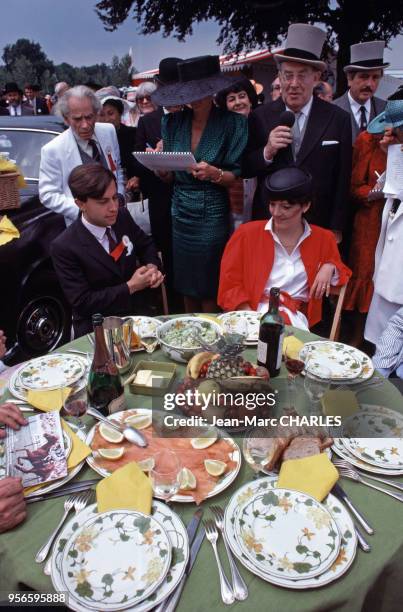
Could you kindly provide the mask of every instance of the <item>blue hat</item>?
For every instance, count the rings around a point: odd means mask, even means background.
[[[367,131],[372,134],[376,134],[383,133],[386,128],[390,127],[394,128],[403,126],[403,89],[400,88],[398,91],[389,98],[384,111],[372,120],[367,127]]]

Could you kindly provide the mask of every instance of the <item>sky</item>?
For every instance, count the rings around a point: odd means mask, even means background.
[[[114,32],[105,31],[101,21],[94,11],[96,0],[0,0],[0,49],[1,53],[6,44],[14,43],[18,38],[26,38],[39,43],[46,54],[55,64],[66,62],[76,66],[89,65],[102,62],[109,63],[113,55],[123,56],[132,47],[135,66],[141,71],[157,67],[160,59],[169,56],[189,57],[210,53],[218,53],[222,51],[215,42],[220,29],[215,22],[198,23],[194,28],[194,34],[182,44],[173,38],[164,38],[159,34],[145,36],[138,34],[138,24],[130,18]],[[391,42],[392,49],[385,52],[385,59],[391,63],[391,68],[403,69],[403,35]]]

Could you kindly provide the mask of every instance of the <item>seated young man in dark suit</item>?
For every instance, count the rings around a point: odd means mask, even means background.
[[[111,315],[150,314],[147,310],[147,302],[151,300],[150,289],[156,289],[163,282],[163,276],[160,270],[160,262],[153,241],[136,224],[126,209],[119,207],[119,203],[115,175],[97,162],[76,167],[71,173],[68,182],[71,191],[81,214],[51,245],[52,260],[62,288],[72,307],[74,331],[76,338],[92,330],[91,316],[98,311],[106,316]],[[138,260],[141,265],[137,267]]]

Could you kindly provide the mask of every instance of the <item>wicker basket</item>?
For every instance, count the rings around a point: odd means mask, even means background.
[[[20,207],[20,197],[18,185],[17,183],[19,174],[16,172],[12,172],[8,173],[0,173],[0,210],[14,209]]]

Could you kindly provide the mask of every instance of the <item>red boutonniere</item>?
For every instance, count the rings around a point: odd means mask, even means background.
[[[115,172],[116,170],[116,165],[112,156],[111,150],[108,150],[107,155],[109,167],[112,172]]]
[[[124,235],[121,241],[110,254],[116,262],[117,261],[118,261],[122,254],[125,249],[127,250],[126,256],[128,256],[132,253],[133,249],[133,245],[128,236]]]

